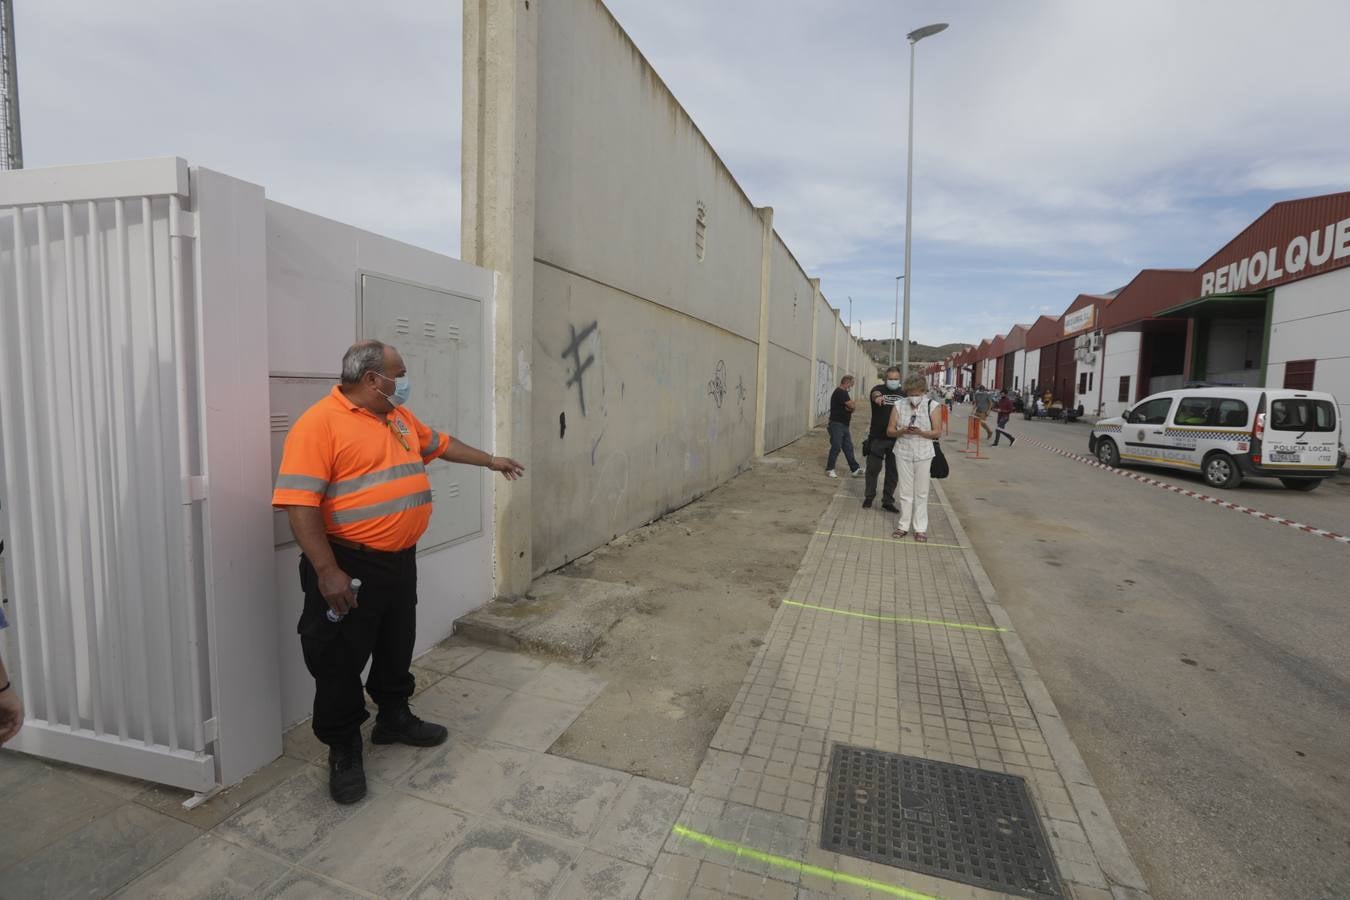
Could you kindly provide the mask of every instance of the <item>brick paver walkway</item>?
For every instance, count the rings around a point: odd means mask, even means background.
[[[1144,888],[1103,803],[993,594],[961,528],[934,491],[928,544],[890,540],[895,515],[860,508],[860,483],[844,481],[812,540],[766,639],[694,782],[685,810],[642,892],[642,898],[887,896],[992,897],[998,894],[821,850],[819,844],[831,745],[837,742],[1021,775],[1028,781],[1068,890],[1078,898],[1142,898]]]

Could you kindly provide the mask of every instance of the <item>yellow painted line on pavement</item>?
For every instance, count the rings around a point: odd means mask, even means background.
[[[768,853],[743,845],[710,836],[675,824],[671,830],[679,836],[715,849],[734,854],[735,856],[817,877],[827,878],[835,882],[847,884],[910,900],[940,900],[934,896],[872,879],[865,878]]]
[[[1007,630],[999,626],[971,624],[922,618],[881,616],[815,605],[789,599],[783,599],[783,604],[819,611],[876,621],[931,625],[957,629],[996,632],[1003,632]]]
[[[889,543],[908,543],[920,547],[926,547],[952,549],[966,549],[959,545],[952,545],[930,542],[907,541],[903,539],[889,538],[881,538],[824,531],[816,531],[816,535]]]

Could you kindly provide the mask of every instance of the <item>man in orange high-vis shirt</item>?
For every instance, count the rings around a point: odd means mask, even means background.
[[[434,746],[447,739],[446,728],[418,719],[407,705],[415,687],[410,667],[416,629],[416,543],[431,520],[431,489],[425,466],[437,459],[489,468],[514,481],[525,469],[513,459],[492,456],[427,427],[404,406],[411,390],[403,360],[394,347],[370,339],[353,345],[343,357],[341,383],[297,420],[287,437],[272,504],[285,509],[302,552],[299,567],[304,606],[298,625],[304,660],[316,684],[312,726],[317,737],[329,746],[330,792],[336,803],[354,803],[366,795],[360,726],[368,718],[360,675],[369,660],[371,668],[364,687],[379,708],[371,742]],[[360,580],[359,593],[352,590],[352,579]]]

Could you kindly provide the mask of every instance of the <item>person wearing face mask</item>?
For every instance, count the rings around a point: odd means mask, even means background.
[[[415,684],[410,669],[416,626],[416,544],[430,522],[432,496],[426,466],[436,459],[485,467],[514,481],[525,469],[513,459],[492,456],[429,428],[405,407],[412,389],[402,357],[394,347],[368,339],[351,346],[342,359],[341,383],[297,420],[287,436],[272,503],[285,510],[302,553],[298,569],[305,602],[297,627],[306,666],[315,680],[312,729],[329,748],[329,789],[336,803],[354,803],[366,795],[360,726],[368,718],[361,676],[368,660],[372,666],[363,687],[379,707],[371,742],[434,746],[447,739],[445,727],[420,720],[408,706]]]
[[[895,440],[887,434],[887,427],[891,418],[893,406],[902,399],[901,386],[901,373],[899,367],[889,367],[885,373],[885,381],[873,387],[869,393],[870,406],[872,415],[865,450],[866,455],[864,508],[871,508],[877,492],[877,479],[884,464],[885,476],[882,494],[882,508],[889,512],[899,512],[893,502],[898,479],[895,456],[891,452]]]
[[[893,451],[899,471],[900,517],[892,537],[904,538],[913,525],[915,541],[927,542],[928,513],[927,505],[930,482],[930,470],[935,453],[933,442],[941,437],[936,422],[940,404],[927,396],[927,386],[922,375],[912,374],[903,382],[904,396],[893,408],[886,433],[896,439]]]

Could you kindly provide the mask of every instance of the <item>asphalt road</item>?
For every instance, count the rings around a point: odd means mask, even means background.
[[[945,445],[953,467],[945,488],[1157,898],[1350,898],[1350,546],[1119,477],[1024,442],[986,449],[989,461],[966,461],[955,436]],[[1304,495],[1254,481],[1223,498],[1340,533],[1350,533],[1350,490],[1334,482]],[[1087,427],[1015,419],[1012,431],[1086,455]],[[1209,493],[1198,479],[1148,470],[1149,475]],[[951,429],[964,435],[964,413],[958,408]]]
[[[1344,535],[1350,534],[1350,469],[1343,470],[1339,476],[1326,480],[1315,490],[1305,493],[1287,490],[1276,478],[1246,478],[1237,489],[1227,490],[1210,487],[1198,473],[1147,466],[1135,466],[1128,469],[1149,477]],[[1087,425],[1044,422],[1028,422],[1016,415],[1008,425],[1014,435],[1023,431],[1031,437],[1083,456],[1090,456],[1087,446],[1089,430]]]

